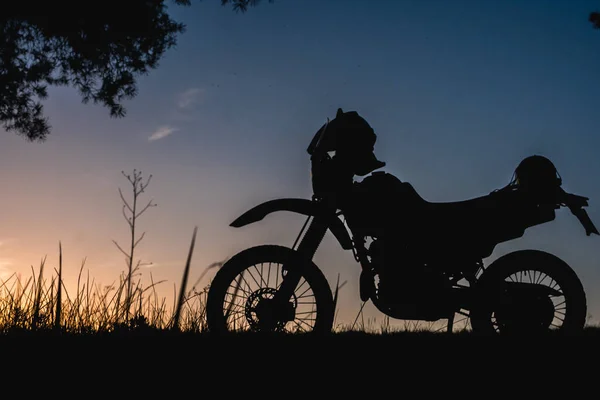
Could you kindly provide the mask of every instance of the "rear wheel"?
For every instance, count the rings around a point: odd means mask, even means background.
[[[333,324],[334,305],[331,290],[325,277],[313,262],[302,264],[301,278],[290,300],[281,307],[276,307],[272,299],[279,288],[287,271],[282,266],[287,265],[297,256],[297,252],[286,247],[271,245],[263,245],[244,250],[227,261],[217,273],[210,286],[207,299],[207,322],[209,331],[219,333],[248,331],[253,332],[314,333],[323,333],[330,332]]]
[[[549,253],[537,250],[520,250],[500,257],[484,271],[475,286],[480,296],[470,313],[470,321],[474,333],[491,334],[542,334],[554,331],[569,334],[581,332],[585,325],[587,310],[586,296],[581,282],[571,267],[561,259]],[[504,291],[505,281],[513,287]]]

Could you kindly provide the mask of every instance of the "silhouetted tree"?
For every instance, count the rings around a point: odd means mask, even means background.
[[[101,1],[39,0],[20,0],[4,6],[0,15],[0,122],[7,131],[14,131],[30,140],[44,141],[50,132],[48,121],[44,116],[41,101],[46,98],[48,85],[74,87],[78,90],[84,103],[91,101],[109,107],[111,117],[124,117],[125,109],[121,103],[125,99],[133,98],[137,93],[136,77],[155,69],[165,52],[176,44],[177,36],[185,31],[185,26],[168,17],[166,0],[105,0]],[[232,4],[234,10],[243,12],[250,6],[258,4],[258,0],[221,0],[222,5]],[[171,0],[175,5],[191,6],[191,0]]]
[[[49,133],[49,126],[42,114],[42,106],[39,100],[47,97],[47,85],[69,85],[77,88],[85,102],[101,103],[109,108],[112,117],[124,116],[125,111],[119,101],[136,96],[136,76],[155,68],[165,51],[176,43],[176,35],[184,31],[184,26],[169,17],[163,0],[128,0],[125,7],[123,1],[113,0],[74,2],[67,0],[42,1],[32,0],[20,0],[3,7],[0,17],[0,120],[6,130],[15,131],[31,140],[44,140]],[[172,0],[179,5],[190,5],[190,0]]]
[[[589,21],[593,24],[594,28],[599,29],[600,29],[600,12],[591,12],[589,17]]]
[[[256,6],[262,0],[221,0],[221,4],[223,5],[232,4],[234,10],[243,12],[247,11],[248,7],[252,6]],[[269,4],[273,2],[273,0],[269,0]]]

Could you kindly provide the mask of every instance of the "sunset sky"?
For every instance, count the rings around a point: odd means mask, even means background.
[[[600,10],[600,0],[521,1],[463,0],[274,0],[240,14],[214,0],[202,0],[189,7],[171,7],[174,18],[188,25],[176,48],[169,51],[157,70],[139,80],[139,96],[126,103],[127,118],[111,119],[106,108],[82,104],[78,93],[70,88],[52,89],[44,107],[53,131],[45,143],[31,143],[12,133],[0,134],[0,275],[5,278],[15,271],[27,278],[47,254],[47,268],[58,266],[58,241],[62,241],[67,285],[75,283],[83,258],[87,275],[106,285],[116,282],[126,263],[111,240],[127,246],[128,228],[122,216],[118,187],[129,195],[128,181],[120,174],[136,168],[154,176],[140,202],[154,200],[159,206],[149,209],[139,220],[139,230],[147,232],[137,255],[153,265],[142,270],[144,279],[167,280],[159,288],[169,298],[179,286],[194,226],[199,228],[189,283],[195,282],[206,266],[254,244],[273,243],[291,246],[305,218],[289,213],[274,214],[259,223],[235,230],[228,224],[249,207],[277,197],[311,197],[307,146],[315,131],[340,108],[358,111],[377,131],[376,156],[387,163],[384,170],[411,184],[429,201],[454,201],[480,196],[507,184],[520,160],[531,154],[544,154],[556,164],[567,191],[590,197],[589,217],[600,227],[600,130],[600,34],[587,20],[590,11]],[[518,248],[536,248],[552,252],[571,264],[582,280],[588,296],[589,314],[600,321],[600,236],[589,237],[568,210],[560,210],[554,222],[531,229],[519,240],[499,245],[487,262]],[[358,282],[359,264],[328,234],[315,259],[334,287],[337,276],[348,282],[340,294],[341,308],[338,322],[352,321],[359,309]],[[382,315],[367,306],[366,315],[382,319]],[[200,284],[208,285],[212,272]]]

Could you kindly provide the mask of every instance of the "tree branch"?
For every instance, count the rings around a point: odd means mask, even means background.
[[[144,237],[146,232],[143,232],[140,237],[136,240],[133,247],[135,248]]]
[[[128,203],[126,199],[125,199],[123,194],[121,190],[121,188],[118,189],[122,202],[123,201],[124,204],[130,212],[134,212],[133,211],[131,207]]]
[[[135,218],[137,218],[142,215],[144,211],[146,211],[149,207],[156,206],[156,204],[152,204],[152,200],[150,200],[148,204],[138,213],[135,216]]]
[[[122,209],[122,214],[124,218],[129,225],[132,230],[133,228],[133,223],[131,217],[128,217],[126,213],[125,212],[125,206],[123,206]]]
[[[112,241],[121,252],[128,258],[131,256],[123,250],[117,242],[113,239]]]

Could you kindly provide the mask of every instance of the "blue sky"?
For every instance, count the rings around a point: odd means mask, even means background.
[[[168,52],[157,70],[139,80],[139,96],[125,104],[129,114],[123,119],[110,119],[107,110],[95,105],[82,105],[76,92],[68,88],[52,89],[45,107],[54,131],[45,143],[29,143],[14,134],[0,134],[3,194],[0,200],[4,212],[0,214],[0,269],[27,275],[46,253],[51,264],[57,261],[57,242],[62,239],[67,267],[74,281],[84,256],[91,276],[107,284],[117,279],[125,264],[111,240],[127,243],[127,228],[121,216],[117,188],[128,189],[120,170],[140,169],[153,177],[146,197],[159,203],[139,220],[147,235],[140,247],[140,257],[155,264],[143,272],[168,281],[164,290],[168,297],[179,282],[193,228],[199,229],[191,281],[201,274],[205,266],[251,245],[269,242],[291,246],[304,218],[288,214],[273,215],[258,224],[235,230],[227,225],[250,206],[275,197],[310,197],[309,160],[305,150],[313,134],[339,108],[357,111],[369,121],[379,135],[375,150],[379,159],[387,162],[385,170],[412,184],[423,197],[432,201],[453,201],[479,196],[507,184],[519,160],[531,154],[543,154],[556,163],[567,190],[590,197],[589,216],[600,226],[600,190],[597,177],[600,172],[598,119],[600,102],[600,34],[587,20],[589,13],[600,8],[600,1],[527,1],[279,0],[266,2],[244,14],[235,13],[215,0],[203,0],[185,8],[171,6],[173,17],[188,25],[176,48]],[[530,229],[522,239],[500,245],[486,263],[513,249],[531,247],[549,250],[572,264],[584,283],[592,316],[600,320],[598,237],[587,237],[575,218],[562,209],[553,223]],[[341,294],[341,320],[352,321],[359,308],[357,279],[360,267],[328,235],[316,258],[333,286],[338,274],[348,282]],[[368,307],[365,312],[379,320],[382,316]]]

